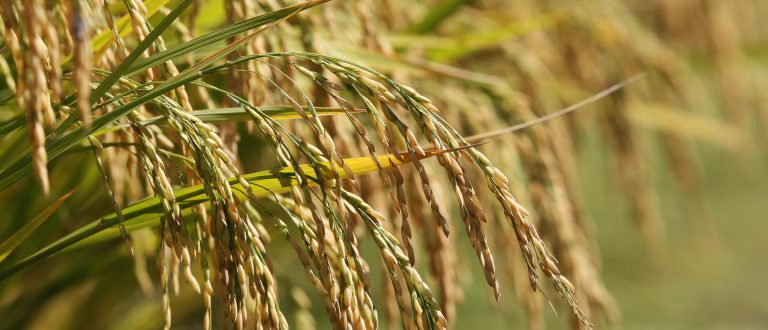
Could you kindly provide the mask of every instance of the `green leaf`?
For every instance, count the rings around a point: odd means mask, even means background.
[[[192,4],[193,0],[182,0],[182,2],[172,11],[150,32],[148,36],[141,41],[110,75],[104,78],[91,95],[91,101],[94,102],[101,98],[128,70],[156,40],[181,14],[188,6]]]
[[[10,119],[1,123],[0,124],[0,136],[4,136],[23,127],[26,122],[26,118],[23,114],[18,116]]]
[[[246,32],[286,18],[299,12],[329,1],[331,0],[313,0],[290,6],[235,23],[183,43],[172,46],[166,50],[152,55],[146,58],[139,60],[132,64],[125,74],[127,75],[150,68],[170,60],[174,59],[191,52],[214,44],[218,42],[223,41]]]
[[[71,196],[74,190],[67,193],[52,203],[40,213],[32,219],[30,220],[10,237],[1,243],[0,244],[0,263],[4,260],[40,226]]]
[[[236,122],[249,121],[253,119],[242,107],[234,107],[232,108],[209,109],[192,111],[190,114],[207,123],[230,122]],[[276,120],[289,119],[298,119],[302,118],[292,106],[264,106],[258,108],[268,116]],[[363,110],[350,111],[340,107],[313,107],[317,112],[318,116],[344,115],[348,112],[352,113],[361,112]],[[157,116],[140,123],[143,125],[150,125],[163,124],[167,121],[165,117]],[[309,111],[305,105],[304,110]],[[309,112],[308,115],[313,116]]]
[[[11,266],[7,266],[0,263],[0,281],[33,264],[64,250],[82,244],[120,237],[117,213],[112,213],[88,224],[49,245]],[[249,182],[254,195],[258,198],[262,198],[289,191],[290,187],[297,184],[294,167],[285,167],[280,169],[261,171],[241,176]],[[140,201],[122,209],[123,223],[128,232],[143,228],[159,225],[163,213],[160,198],[152,197]],[[203,184],[174,190],[173,194],[180,209],[187,210],[197,205],[208,202]],[[455,150],[447,150],[435,151],[427,151],[424,156],[413,159],[407,154],[400,155],[401,161],[393,155],[387,155],[377,156],[381,169],[434,156]],[[371,157],[357,157],[344,160],[351,170],[353,175],[359,175],[371,172],[379,169],[376,161]],[[310,182],[316,182],[318,177],[331,177],[331,168],[328,162],[313,164],[323,172],[323,176],[319,176],[312,164],[301,165],[301,169]],[[237,198],[243,200],[247,199],[244,188],[235,177],[228,179]],[[348,178],[344,170],[338,173],[339,178]]]
[[[254,119],[242,108],[237,108],[225,108],[197,110],[190,112],[191,115],[206,123],[237,122],[246,122]],[[274,119],[278,120],[301,119],[302,118],[292,106],[264,106],[258,108],[268,116]],[[338,107],[315,107],[318,116],[345,115],[347,112],[352,113],[362,112],[362,110],[348,110]],[[167,126],[167,118],[160,116],[155,116],[139,123],[144,126],[155,125]],[[116,131],[130,127],[127,125],[119,125],[105,128],[93,133],[94,136]],[[309,111],[307,107],[303,107],[305,111]]]
[[[0,106],[5,105],[9,103],[14,100],[15,100],[15,93],[8,89],[6,89],[1,92],[0,93]]]

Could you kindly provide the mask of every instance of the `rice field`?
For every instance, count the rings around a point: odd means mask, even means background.
[[[0,211],[7,220],[0,223],[0,329],[244,329],[432,329],[497,328],[758,329],[768,324],[764,231],[768,107],[767,32],[760,21],[768,6],[760,1],[721,2],[706,0],[653,1],[363,0],[143,0],[10,0],[0,3]]]

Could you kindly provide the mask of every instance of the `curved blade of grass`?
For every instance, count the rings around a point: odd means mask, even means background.
[[[17,231],[10,237],[1,243],[0,244],[0,263],[4,260],[42,224],[71,196],[74,191],[73,190],[54,201],[39,214],[27,222]]]
[[[246,122],[254,119],[241,107],[233,108],[225,108],[196,110],[189,113],[206,123],[237,122]],[[258,108],[268,116],[277,120],[289,120],[302,118],[292,106],[266,106]],[[345,109],[338,107],[315,107],[318,116],[346,115]],[[156,116],[139,123],[144,126],[155,125],[167,125],[167,119],[162,116]],[[120,125],[104,128],[92,134],[96,136],[130,127],[127,125]],[[362,112],[364,110],[357,109],[353,110],[346,110],[352,113]],[[305,111],[309,111],[307,107],[303,107]]]
[[[253,119],[243,108],[238,107],[228,108],[197,110],[191,112],[192,115],[207,123],[230,122],[234,122],[249,121]],[[264,106],[258,108],[268,116],[276,120],[293,119],[298,119],[302,118],[292,106]],[[323,116],[342,115],[346,114],[345,109],[340,107],[313,107],[317,112],[318,116]],[[140,123],[144,125],[166,124],[166,118],[161,116],[157,116]],[[363,110],[358,109],[356,110],[346,110],[352,113],[362,112]],[[308,107],[304,106],[304,111],[309,111]],[[308,116],[313,116],[309,112]]]
[[[3,105],[7,104],[14,100],[15,100],[15,93],[14,93],[10,90],[7,89],[0,92],[0,106]]]
[[[10,119],[1,123],[0,124],[0,136],[4,136],[16,130],[21,128],[25,126],[26,120],[25,115],[20,115]]]
[[[166,50],[152,55],[146,58],[139,60],[132,64],[124,74],[128,75],[160,64],[199,49],[233,37],[240,34],[286,18],[299,12],[332,0],[312,0],[290,6],[232,24],[183,43],[172,46]]]
[[[33,264],[84,241],[91,242],[120,237],[117,215],[113,213],[88,224],[49,245],[11,266],[4,267],[0,272],[0,281]],[[289,191],[290,187],[297,184],[295,173],[293,167],[285,167],[280,169],[261,171],[241,176],[250,183],[250,187],[256,197],[265,197]],[[127,232],[158,225],[163,214],[161,202],[158,197],[151,197],[140,201],[122,209],[123,223]],[[208,201],[202,184],[174,190],[173,194],[179,207],[184,210]],[[400,155],[402,160],[397,160],[394,154],[378,156],[378,162],[381,168],[385,168],[458,150],[458,148],[440,151],[430,150],[423,156],[419,156],[415,159],[407,154]],[[375,171],[380,168],[376,161],[370,157],[360,157],[344,159],[354,175],[359,175]],[[247,199],[243,187],[236,178],[230,178],[229,182],[236,197],[242,200]],[[310,182],[314,182],[319,177],[311,165],[305,164],[300,167]],[[333,177],[328,161],[316,164],[326,177]],[[348,178],[344,170],[337,175],[341,178]]]
[[[114,41],[113,34],[108,30],[106,29],[92,39],[92,48],[95,55],[93,60],[97,60],[107,49]],[[117,29],[119,37],[124,37],[130,34],[133,30],[133,26],[130,22],[130,15],[125,13],[115,24],[115,28]],[[169,0],[148,0],[143,3],[147,11],[147,18],[150,18],[162,9],[166,5],[171,1]]]

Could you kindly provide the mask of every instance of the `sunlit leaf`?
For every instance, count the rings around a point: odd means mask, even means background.
[[[117,214],[112,213],[90,223],[84,226],[11,266],[5,265],[0,273],[0,281],[29,266],[61,251],[82,244],[120,237]],[[262,198],[289,191],[290,187],[297,184],[295,173],[293,167],[286,167],[279,169],[261,171],[241,176],[248,181],[255,197]],[[122,209],[123,223],[128,232],[159,225],[163,212],[160,199],[156,197],[151,197],[133,204]],[[180,209],[185,210],[209,201],[202,184],[174,190],[173,194]],[[344,159],[354,175],[359,175],[371,172],[378,169],[376,162],[370,156]],[[409,155],[403,154],[400,161],[393,155],[386,155],[378,156],[378,163],[384,168],[414,161]],[[230,178],[229,181],[237,198],[243,200],[247,199],[244,188],[236,178]],[[311,165],[305,164],[300,167],[310,182],[316,181],[319,176]],[[326,162],[315,164],[321,170],[324,177],[331,177],[331,166]],[[435,156],[452,150],[430,151],[417,159],[422,159]],[[339,178],[347,178],[346,172],[342,171],[338,173]]]

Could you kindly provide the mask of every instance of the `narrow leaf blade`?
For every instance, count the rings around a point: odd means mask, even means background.
[[[49,218],[72,194],[74,190],[67,193],[53,202],[40,213],[30,220],[10,237],[1,243],[0,244],[0,263],[4,260],[22,243],[31,236],[33,232]]]

